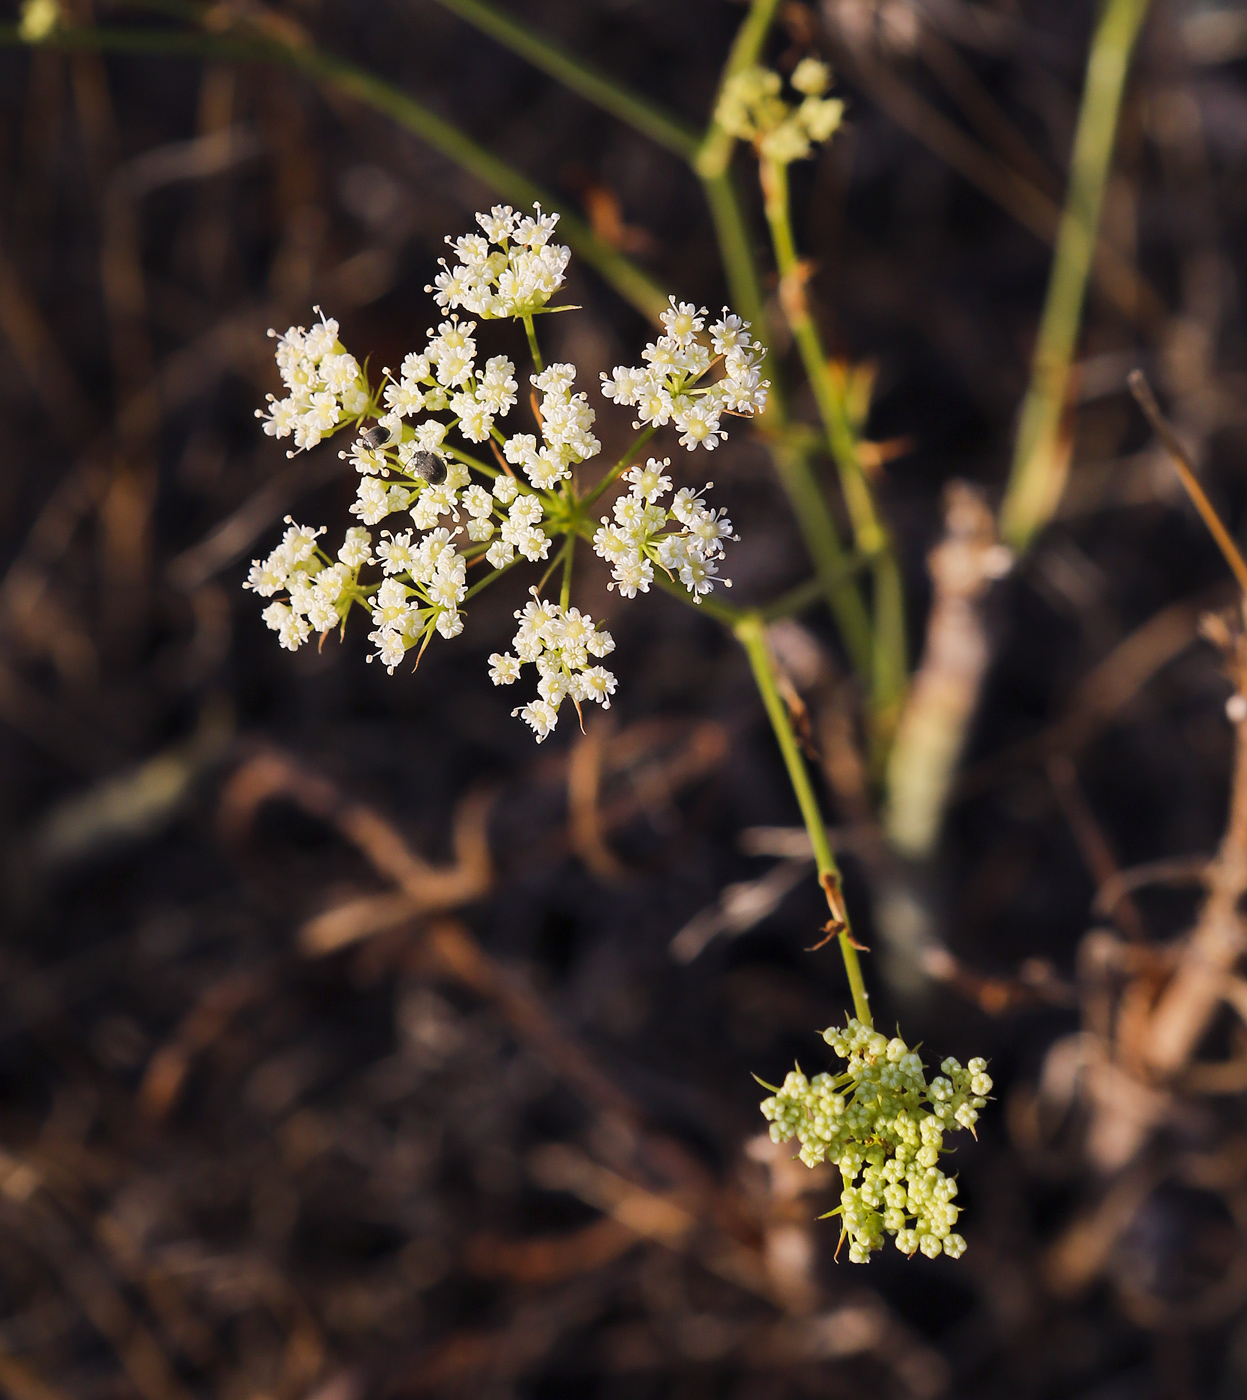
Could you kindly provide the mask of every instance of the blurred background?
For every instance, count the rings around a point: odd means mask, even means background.
[[[1230,1400],[1247,1392],[1247,1063],[1241,978],[1186,1059],[1160,1078],[1138,1068],[1146,1015],[1200,909],[1200,883],[1225,829],[1235,748],[1222,655],[1198,634],[1200,616],[1234,601],[1228,573],[1124,388],[1134,366],[1151,376],[1232,530],[1243,518],[1247,369],[1240,287],[1247,264],[1247,8],[1155,0],[1127,91],[1103,228],[1135,276],[1125,302],[1091,291],[1074,384],[1073,470],[1057,519],[981,607],[991,660],[936,860],[909,870],[885,855],[854,765],[860,706],[826,615],[814,608],[776,633],[775,646],[807,708],[880,1023],[940,1057],[989,1055],[998,1096],[956,1156],[969,1252],[958,1264],[884,1252],[866,1269],[835,1262],[834,1173],[804,1170],[765,1138],[755,1081],[828,1063],[819,1032],[850,1005],[835,946],[809,953],[822,918],[787,783],[741,653],[713,622],[659,594],[624,604],[586,560],[577,599],[614,632],[620,695],[583,738],[568,725],[539,750],[485,674],[531,579],[513,575],[481,598],[461,639],[391,677],[366,661],[365,628],[294,655],[279,650],[242,578],[279,537],[283,515],[341,527],[355,486],[333,443],[289,461],[252,415],[276,381],[266,329],[337,315],[348,348],[380,367],[423,345],[437,256],[497,195],[384,116],[284,66],[52,47],[0,49],[0,970],[0,1391],[19,1400],[370,1400],[374,1397],[1048,1397]],[[793,176],[798,230],[827,344],[872,379],[878,490],[900,541],[918,658],[949,481],[1000,499],[1051,256],[1018,185],[1059,206],[1096,6],[1082,0],[787,0],[766,53],[781,70],[816,52],[834,64],[846,128]],[[716,309],[726,299],[701,192],[684,166],[429,0],[292,0],[237,7],[287,41],[342,56],[407,90],[537,180],[666,287]],[[502,8],[699,126],[744,9],[730,0],[507,0]],[[768,457],[743,427],[712,458],[715,490],[742,535],[728,559],[734,601],[762,601],[809,576]],[[575,260],[567,297],[585,310],[549,321],[550,357],[575,361],[584,383],[637,355],[647,324]],[[75,22],[162,28],[159,15],[82,3]],[[677,461],[681,485],[705,480],[702,458]]]

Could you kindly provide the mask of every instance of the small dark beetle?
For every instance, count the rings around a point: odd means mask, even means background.
[[[362,440],[372,451],[377,451],[389,444],[391,440],[391,429],[383,424],[378,424],[366,430],[361,435]]]
[[[441,485],[447,479],[447,469],[444,461],[431,452],[423,451],[415,454],[409,465],[409,470],[432,486]]]

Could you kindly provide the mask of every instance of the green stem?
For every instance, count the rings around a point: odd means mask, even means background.
[[[833,919],[841,925],[838,940],[850,986],[856,1017],[869,1027],[873,1023],[858,953],[854,945],[841,893],[842,880],[808,771],[803,760],[787,708],[779,692],[774,666],[762,617],[756,612],[745,616],[736,625],[734,631],[748,658],[754,678],[780,749],[815,857],[820,883],[827,896]]]
[[[853,670],[869,685],[872,668],[873,644],[871,623],[862,596],[846,566],[848,557],[821,489],[809,465],[809,454],[803,445],[790,439],[779,439],[770,444],[771,455],[807,550],[823,589]]]
[[[495,478],[501,474],[498,467],[475,456],[452,444],[446,443],[445,448],[456,460],[488,477]]]
[[[824,597],[827,588],[822,578],[814,577],[790,590],[772,602],[760,608],[761,615],[767,623],[799,614]],[[853,555],[845,559],[837,580],[853,578],[871,563],[865,556]]]
[[[535,371],[539,374],[543,372],[544,366],[537,339],[532,314],[526,314],[522,318]]]
[[[697,151],[699,139],[697,132],[647,99],[640,96],[559,45],[484,0],[436,0],[444,7],[571,90],[686,161],[691,159]]]
[[[570,607],[574,557],[574,545],[576,537],[575,533],[569,533],[563,552],[563,569],[560,594],[560,605],[564,612]]]
[[[466,602],[483,590],[522,561],[523,556],[517,555],[511,562],[499,568],[484,576],[467,590],[463,601]]]
[[[53,30],[42,46],[271,64],[292,68],[338,93],[358,101],[395,121],[507,200],[518,205],[540,204],[547,209],[559,208],[560,200],[397,86],[345,60],[315,48],[263,37],[186,33],[160,29],[101,27],[72,27]],[[655,324],[668,303],[668,296],[644,271],[595,233],[584,221],[563,211],[559,228],[560,235],[622,298]],[[15,25],[0,26],[0,46],[36,47],[21,39]]]
[[[903,704],[907,678],[903,580],[896,552],[878,512],[870,484],[861,465],[856,438],[843,392],[833,380],[819,331],[811,313],[804,287],[806,272],[798,256],[792,226],[786,165],[763,158],[759,164],[765,210],[780,279],[780,300],[812,389],[853,528],[856,551],[873,559],[875,620],[869,669],[872,699],[872,740],[874,767],[881,767]]]
[[[593,505],[631,463],[644,445],[653,437],[658,429],[652,424],[641,432],[628,450],[597,485],[580,500],[581,509]]]
[[[711,617],[733,631],[745,615],[743,611],[704,595],[696,601],[683,585],[667,576],[661,569],[655,569],[654,581],[660,589],[686,604]]]
[[[767,321],[764,301],[753,246],[740,204],[738,193],[730,170],[716,175],[700,177],[714,227],[716,239],[727,282],[732,308],[750,322],[759,340],[768,347],[773,341]],[[782,411],[782,403],[768,403],[768,414],[777,407]],[[772,383],[771,400],[776,398],[776,388]]]
[[[845,501],[854,530],[857,547],[870,556],[886,548],[886,536],[876,510],[871,489],[861,465],[844,397],[832,380],[819,332],[810,311],[804,285],[806,270],[798,257],[791,223],[787,166],[762,158],[760,170],[765,210],[780,279],[780,300],[802,360],[839,473]]]
[[[569,534],[563,545],[555,555],[554,559],[550,562],[538,583],[535,591],[540,594],[554,573],[565,560],[566,555],[570,549],[573,535]]]
[[[1000,514],[1001,535],[1014,550],[1023,551],[1056,510],[1066,481],[1070,453],[1060,442],[1070,369],[1078,338],[1105,187],[1115,143],[1120,107],[1131,56],[1149,0],[1107,0],[1092,40],[1072,157],[1068,191],[1058,233],[1046,298],[1032,361],[1031,381],[1021,411],[1009,481]]]
[[[736,139],[720,126],[716,117],[719,96],[727,82],[738,73],[756,63],[779,4],[779,0],[752,0],[748,14],[738,30],[722,73],[710,122],[702,143],[694,158],[694,168],[703,179],[712,179],[725,173],[729,167]]]

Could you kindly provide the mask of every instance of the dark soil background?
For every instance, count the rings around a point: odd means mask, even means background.
[[[1078,1030],[1078,948],[1093,921],[1088,822],[1123,867],[1214,851],[1225,819],[1233,740],[1217,653],[1195,637],[1197,612],[1231,600],[1225,569],[1123,390],[1130,367],[1148,369],[1232,528],[1243,518],[1247,359],[1239,291],[1247,257],[1247,24],[1208,26],[1205,6],[1156,0],[1129,91],[1104,223],[1155,299],[1130,319],[1092,290],[1080,366],[1073,474],[1060,517],[987,602],[994,659],[937,861],[907,876],[962,970],[950,985],[926,982],[896,953],[866,959],[878,1016],[934,1057],[988,1055],[998,1096],[956,1158],[969,1252],[958,1264],[883,1253],[866,1269],[837,1261],[832,1185],[766,1149],[754,1080],[826,1063],[817,1033],[849,1005],[834,946],[815,953],[820,897],[806,881],[759,922],[679,965],[668,945],[693,916],[775,865],[741,834],[798,817],[741,653],[714,623],[658,594],[625,604],[586,563],[577,590],[619,641],[612,725],[535,745],[485,671],[531,581],[514,574],[474,606],[465,636],[392,677],[366,663],[363,629],[321,651],[281,652],[240,583],[287,513],[340,531],[354,487],[330,445],[289,463],[252,414],[276,379],[265,329],[337,314],[348,348],[382,366],[423,343],[440,243],[496,197],[387,121],[284,70],[165,58],[0,50],[0,814],[5,850],[0,978],[0,1392],[25,1400],[442,1396],[1232,1398],[1247,1391],[1244,1091],[1181,1100],[1179,1114],[1129,1172],[1097,1168],[1077,1111],[1050,1125],[1034,1109],[1048,1048]],[[880,491],[902,548],[918,651],[945,482],[962,477],[1000,498],[1051,250],[902,123],[872,75],[882,69],[986,152],[1006,117],[1030,151],[1030,177],[1060,198],[1094,8],[1083,0],[830,0],[785,6],[767,56],[784,68],[814,50],[835,62],[849,122],[822,156],[793,172],[799,229],[830,347],[877,370],[869,437],[910,441],[884,468]],[[405,86],[601,224],[617,211],[627,247],[668,287],[717,309],[726,297],[699,188],[678,163],[426,0],[293,1],[282,13],[324,45]],[[743,7],[726,0],[510,0],[506,8],[695,123],[703,119]],[[677,460],[682,484],[712,478],[742,537],[729,556],[734,601],[765,600],[809,575],[766,453],[741,429],[715,457]],[[549,324],[585,383],[640,350],[645,323],[575,263],[569,297],[585,309]],[[395,913],[393,835],[435,866],[460,858],[482,811],[494,869],[434,917]],[[879,870],[852,856],[855,821],[830,795],[861,937],[872,944]],[[816,608],[801,619],[822,654],[814,714],[844,712],[836,638]],[[1138,896],[1147,936],[1162,943],[1187,926],[1197,900],[1183,887]],[[371,931],[311,957],[308,922],[345,903]],[[230,159],[206,169],[188,144],[225,131]],[[1170,608],[1179,643],[1137,631]],[[1118,646],[1133,634],[1143,658],[1123,683]],[[98,22],[163,22],[101,5]],[[1217,1028],[1222,1059],[1240,1043],[1229,1021]],[[603,440],[625,430],[598,404]]]

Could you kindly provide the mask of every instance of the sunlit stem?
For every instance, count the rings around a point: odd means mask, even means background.
[[[571,548],[574,535],[569,533],[563,545],[547,567],[536,587],[536,593],[541,594],[554,573],[565,560]]]
[[[575,533],[569,533],[562,554],[563,564],[560,597],[560,605],[564,613],[570,607],[574,557]]]
[[[654,435],[657,430],[656,426],[651,424],[640,434],[627,451],[596,486],[581,499],[581,506],[586,507],[595,503],[608,488],[628,467],[643,447]]]
[[[814,577],[799,585],[760,609],[764,620],[770,622],[799,614],[820,600],[826,594],[826,585],[822,578]],[[864,556],[855,554],[846,558],[834,582],[839,584],[861,573],[872,562]]]
[[[464,597],[464,602],[468,601],[493,583],[504,574],[521,562],[522,556],[517,556],[511,562],[491,572],[483,577],[468,589]]]
[[[536,335],[532,314],[526,314],[522,318],[535,371],[539,374],[543,372],[544,366]]]
[[[797,255],[792,227],[786,164],[761,158],[760,171],[765,210],[780,279],[780,300],[814,395],[831,455],[836,465],[857,551],[873,560],[875,617],[869,673],[872,693],[874,764],[880,767],[898,719],[907,681],[903,583],[895,550],[877,510],[871,488],[863,469],[845,396],[832,377],[816,323],[810,311],[805,286],[808,270]]]
[[[496,466],[477,457],[450,443],[445,443],[445,450],[449,451],[454,458],[472,469],[492,478],[498,477],[501,473]]]
[[[1001,536],[1014,550],[1024,550],[1057,509],[1065,484],[1069,461],[1068,445],[1060,440],[1071,362],[1077,345],[1088,279],[1091,272],[1105,185],[1109,172],[1130,59],[1149,0],[1108,0],[1093,36],[1072,155],[1068,190],[1055,248],[1045,303],[1033,354],[1030,384],[1022,406],[1009,480],[1000,515]]]
[[[761,615],[755,612],[746,615],[735,624],[734,631],[748,658],[755,681],[776,738],[814,853],[820,884],[824,891],[834,924],[839,925],[838,941],[847,974],[857,1019],[869,1027],[872,1023],[868,995],[843,900],[841,876],[805,762],[801,754],[788,710],[780,694],[774,664]]]

